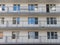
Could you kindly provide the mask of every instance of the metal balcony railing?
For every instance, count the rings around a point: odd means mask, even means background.
[[[54,39],[48,39],[48,37],[46,36],[38,36],[38,38],[37,39],[33,38],[30,38],[29,40],[28,36],[18,36],[13,39],[12,36],[7,36],[0,39],[0,45],[1,43],[4,44],[60,44],[60,36],[57,37],[57,39],[53,38]]]
[[[15,12],[22,13],[59,13],[60,11],[60,6],[54,7],[50,8],[52,9],[49,8],[49,12],[47,12],[46,6],[37,6],[39,7],[32,9],[34,10],[30,10],[29,11],[28,6],[20,6],[20,10],[16,9],[17,10],[13,10],[13,6],[5,6],[3,11],[1,6],[0,8],[0,12],[6,12],[11,13],[9,12],[13,13],[11,12],[15,13],[13,12],[17,13]]]

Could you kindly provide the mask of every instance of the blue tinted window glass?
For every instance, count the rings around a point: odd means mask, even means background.
[[[28,10],[34,10],[34,5],[28,5]]]
[[[28,18],[28,24],[35,24],[35,18]]]
[[[18,16],[17,20],[17,24],[21,23],[20,22],[20,18]]]
[[[31,18],[28,18],[28,24],[31,24]]]
[[[2,11],[5,11],[5,5],[3,3],[2,7]]]
[[[34,10],[34,5],[31,5],[31,10]]]
[[[31,18],[31,24],[35,24],[35,18]]]
[[[20,10],[20,5],[18,3],[18,10]]]
[[[17,6],[15,4],[13,7],[14,12],[15,11],[17,10]]]
[[[31,6],[29,4],[28,9],[29,10],[31,10]]]

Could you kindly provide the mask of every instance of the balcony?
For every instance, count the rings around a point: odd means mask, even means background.
[[[38,39],[32,38],[34,39],[30,38],[32,39],[28,39],[28,36],[19,36],[14,39],[12,39],[12,36],[6,36],[5,38],[5,36],[1,39],[0,40],[0,44],[60,44],[60,36],[58,36],[58,39],[48,39],[47,36],[38,36]]]
[[[13,10],[13,6],[9,6],[8,8],[6,5],[5,10],[2,10],[2,7],[0,7],[0,14],[3,15],[41,15],[39,14],[44,15],[60,15],[60,7],[59,6],[55,8],[53,6],[53,8],[48,11],[50,12],[46,12],[46,7],[44,6],[38,6],[38,8],[34,8],[34,10],[28,10],[28,7],[26,6],[22,6],[21,5],[20,10],[16,10],[16,11]],[[54,11],[54,9],[55,9],[55,10]]]
[[[0,21],[0,30],[9,30],[7,29],[12,30],[41,30],[39,29],[46,30],[44,29],[49,30],[47,29],[53,30],[57,30],[58,29],[59,31],[60,27],[60,21],[57,22],[57,24],[47,24],[47,21],[38,21],[38,24],[28,24],[28,21],[20,21],[19,24],[15,23],[17,24],[13,24],[12,20],[8,20],[10,21],[4,21],[4,23],[3,25]]]

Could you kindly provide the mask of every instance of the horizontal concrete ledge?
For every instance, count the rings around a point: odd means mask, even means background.
[[[60,0],[0,0],[0,3],[60,3]]]
[[[58,13],[41,13],[37,12],[33,13],[22,13],[24,12],[20,13],[15,12],[17,13],[10,13],[4,12],[6,13],[0,13],[0,16],[43,16],[41,15],[45,16],[43,15],[48,16],[56,16],[56,15],[60,16],[60,12]]]
[[[0,27],[0,30],[60,30],[60,27]]]
[[[0,44],[1,45],[60,45],[60,44]]]

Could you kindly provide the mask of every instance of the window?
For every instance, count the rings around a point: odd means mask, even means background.
[[[57,32],[47,32],[47,38],[50,39],[58,39],[58,37]]]
[[[52,11],[56,11],[56,6],[57,5],[53,4],[48,5],[50,6],[50,10]]]
[[[4,18],[1,18],[1,24],[4,24]]]
[[[15,18],[14,16],[13,20],[13,24],[20,24],[20,18],[19,17]]]
[[[16,19],[17,24],[21,23],[20,22],[20,18],[19,17],[17,18]]]
[[[38,24],[38,18],[30,17],[28,19],[28,24]]]
[[[48,18],[50,17],[48,17],[47,20],[47,24],[57,24],[57,19],[53,17]]]
[[[13,6],[13,10],[16,11],[20,11],[20,4],[14,4]]]
[[[5,4],[3,4],[2,7],[2,11],[5,11]]]
[[[0,4],[1,10],[4,11],[5,11],[5,4]]]
[[[16,24],[16,18],[13,18],[13,24]]]
[[[19,32],[12,32],[12,39],[18,39],[19,37]]]
[[[16,37],[16,36],[15,32],[12,32],[12,39],[15,39]]]
[[[52,12],[56,11],[56,4],[46,4],[46,12],[51,12],[54,11]]]
[[[29,11],[33,11],[38,9],[38,4],[28,4],[28,9]]]
[[[0,39],[4,38],[3,37],[3,32],[0,32]]]
[[[38,32],[28,32],[28,39],[38,39]]]

